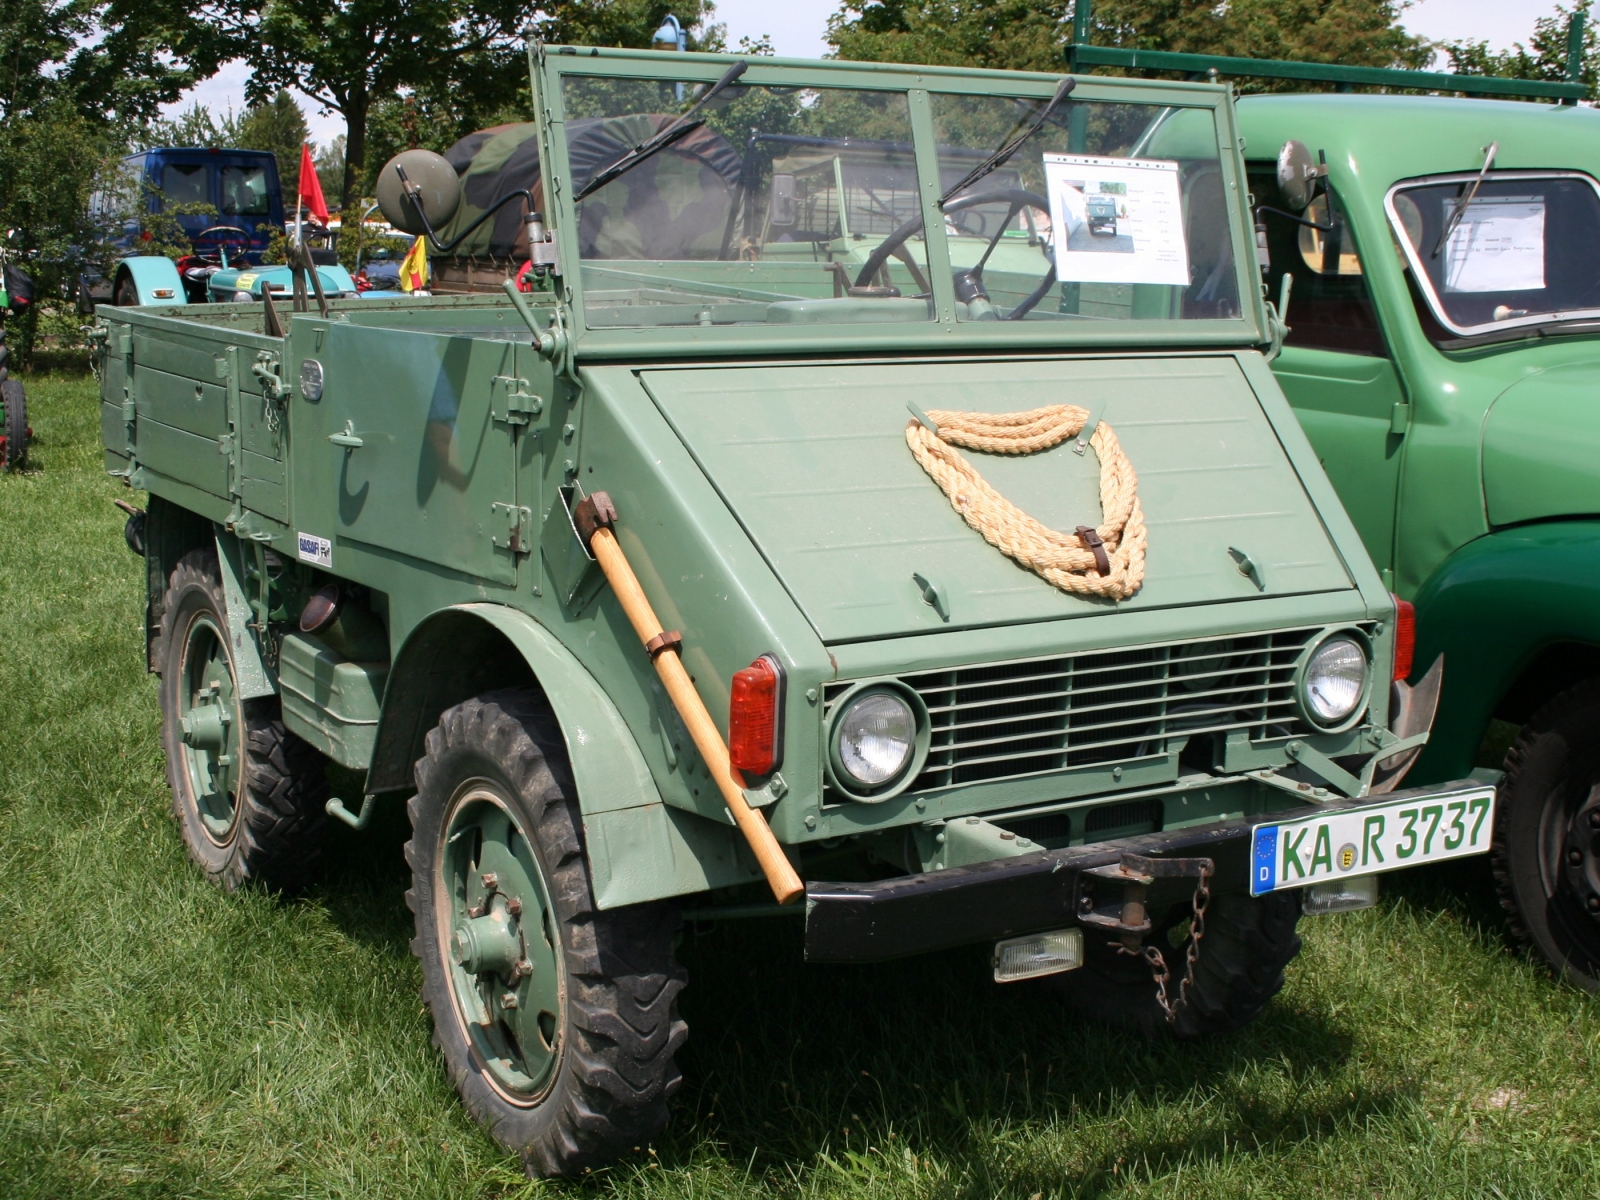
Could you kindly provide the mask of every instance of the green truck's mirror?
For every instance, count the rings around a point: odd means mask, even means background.
[[[1309,150],[1301,141],[1290,139],[1280,149],[1277,164],[1277,179],[1282,197],[1287,206],[1296,212],[1303,211],[1311,202],[1316,180],[1320,174]]]
[[[459,207],[461,196],[460,182],[454,168],[441,155],[422,149],[411,149],[394,156],[378,175],[377,199],[386,220],[396,228],[414,236],[428,232],[407,192],[420,204],[428,225],[437,230],[449,221]]]

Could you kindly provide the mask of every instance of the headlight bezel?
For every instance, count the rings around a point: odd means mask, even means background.
[[[1364,719],[1370,706],[1375,675],[1375,650],[1371,638],[1361,628],[1349,626],[1328,629],[1308,644],[1297,667],[1294,679],[1293,694],[1298,715],[1318,733],[1339,733],[1347,731]],[[1307,685],[1311,664],[1319,652],[1330,642],[1341,639],[1353,643],[1362,655],[1365,665],[1362,687],[1355,705],[1348,715],[1330,722],[1318,714],[1308,699]]]
[[[896,679],[859,681],[833,703],[825,728],[825,770],[829,786],[848,800],[860,803],[881,803],[905,791],[920,773],[926,761],[931,740],[931,723],[924,703],[918,694]],[[874,694],[889,694],[905,703],[912,713],[914,726],[911,751],[898,773],[882,784],[870,787],[859,782],[844,768],[840,758],[839,743],[844,716],[858,703]]]

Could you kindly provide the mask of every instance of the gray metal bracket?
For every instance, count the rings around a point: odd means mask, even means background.
[[[253,610],[243,584],[244,575],[240,544],[237,538],[219,532],[216,536],[217,555],[222,579],[236,690],[241,699],[253,699],[277,694],[277,681],[266,669],[254,631]]]

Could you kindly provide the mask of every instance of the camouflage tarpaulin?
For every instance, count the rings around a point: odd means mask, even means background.
[[[716,257],[742,172],[740,155],[726,139],[703,125],[589,198],[582,206],[580,235],[587,256],[613,258],[677,258]],[[439,235],[451,240],[509,192],[527,188],[540,206],[544,204],[534,124],[514,123],[477,131],[455,143],[444,155],[462,179],[463,199],[460,209]],[[580,189],[589,178],[675,119],[671,114],[641,114],[614,118],[591,118],[570,122],[568,150],[576,188]],[[458,249],[456,256],[522,260],[528,255],[522,232],[523,204],[509,204]]]

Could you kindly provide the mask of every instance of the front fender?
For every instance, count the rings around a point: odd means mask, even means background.
[[[116,279],[119,284],[123,278],[131,277],[136,288],[140,306],[158,306],[181,305],[188,303],[184,287],[173,260],[160,256],[136,256],[120,260],[116,270]]]
[[[548,700],[561,727],[579,803],[596,904],[601,910],[759,880],[760,872],[732,828],[665,805],[629,727],[595,678],[552,634],[526,613],[501,605],[480,603],[455,606],[426,621],[408,637],[391,668],[367,791],[380,792],[409,786],[414,762],[422,754],[422,739],[446,707],[512,681],[504,658],[508,645],[521,659]]]
[[[1439,652],[1446,655],[1446,675],[1438,716],[1428,745],[1412,775],[1413,782],[1424,783],[1466,776],[1474,764],[1474,757],[1488,723],[1503,698],[1543,650],[1565,642],[1600,647],[1600,520],[1535,523],[1492,533],[1461,547],[1436,570],[1415,597],[1417,628],[1416,663],[1430,663]]]

